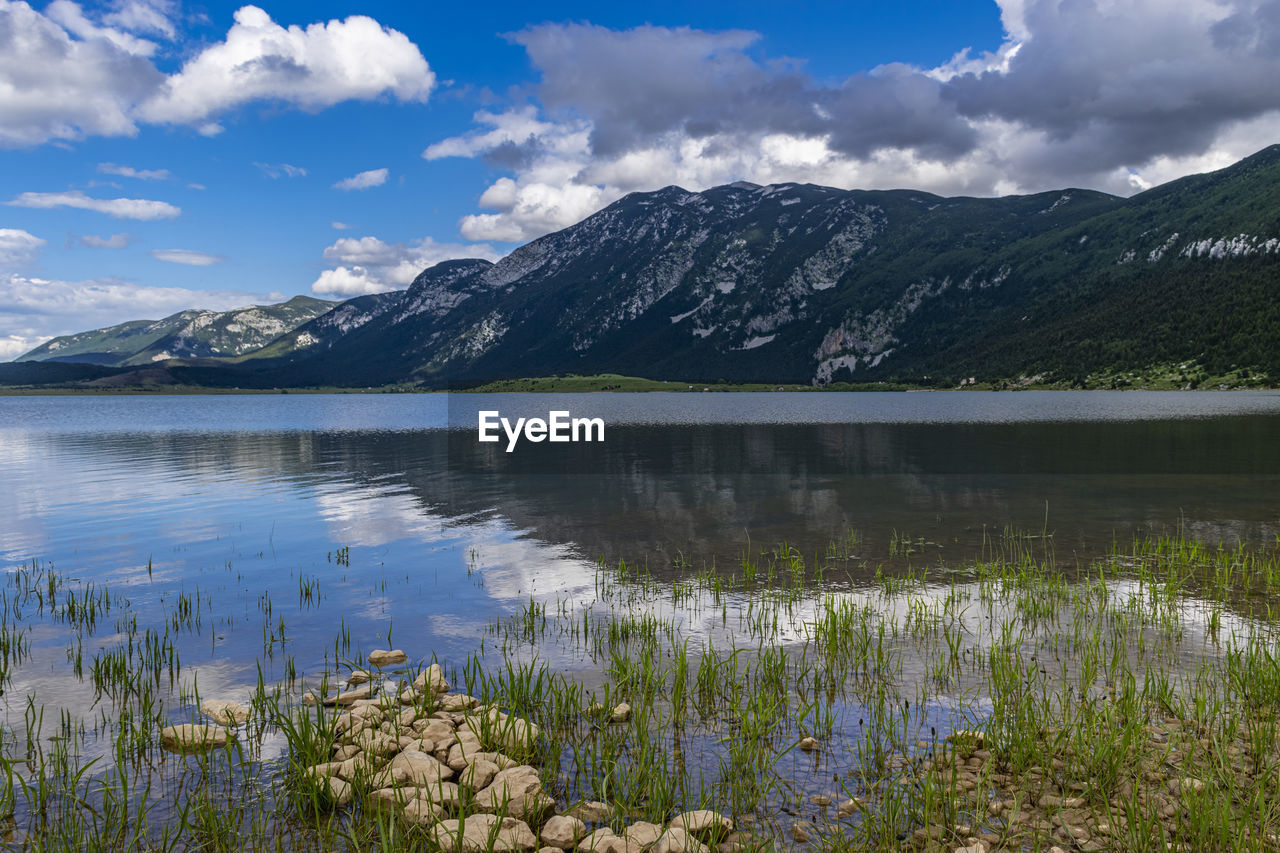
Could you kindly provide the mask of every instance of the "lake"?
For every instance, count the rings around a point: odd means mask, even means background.
[[[74,576],[139,590],[143,602],[197,584],[212,596],[213,609],[242,607],[263,592],[296,599],[299,577],[317,578],[326,601],[295,641],[298,652],[323,649],[338,618],[370,640],[394,623],[394,640],[448,656],[470,651],[479,623],[544,590],[592,589],[597,557],[646,562],[654,572],[671,574],[674,556],[691,565],[734,563],[746,547],[788,543],[812,553],[850,529],[859,533],[866,575],[902,554],[890,555],[891,540],[916,543],[906,558],[920,564],[972,560],[1007,528],[1051,536],[1058,561],[1084,560],[1139,537],[1179,530],[1207,542],[1268,541],[1280,533],[1280,394],[1269,392],[927,393],[805,393],[757,394],[104,396],[0,398],[0,557],[7,566],[41,559]],[[559,409],[606,420],[606,442],[598,445],[521,445],[511,453],[475,441],[476,411],[497,410],[514,419]],[[252,674],[261,639],[229,633],[201,651],[229,687]],[[458,581],[479,569],[483,586]],[[343,566],[332,562],[338,548],[350,548]]]
[[[527,647],[495,647],[496,625],[540,601],[584,609],[601,597],[601,574],[622,561],[669,588],[710,567],[731,574],[755,554],[794,554],[816,564],[834,541],[846,551],[823,581],[827,588],[858,593],[882,574],[967,565],[1021,543],[1062,568],[1076,567],[1147,537],[1179,534],[1208,543],[1261,545],[1280,537],[1280,394],[1272,392],[553,394],[549,395],[319,395],[0,397],[0,561],[11,574],[22,566],[49,568],[73,584],[107,586],[145,623],[164,621],[177,605],[197,613],[172,639],[182,667],[166,717],[190,717],[185,691],[246,700],[259,680],[332,669],[336,635],[348,637],[353,660],[379,646],[457,662],[487,647],[490,663],[532,654]],[[34,696],[50,710],[107,708],[98,685],[73,677],[66,631],[47,619],[30,629],[28,651],[9,668],[3,698],[11,727]],[[514,419],[565,410],[606,423],[604,443],[495,445],[476,442],[477,413],[483,409]],[[683,637],[733,642],[733,630],[715,609],[700,605],[678,614]],[[593,686],[605,682],[598,661],[569,646],[537,648],[537,655]],[[118,642],[119,631],[98,630],[82,648],[86,659]],[[797,626],[817,610],[802,594],[792,615]],[[280,755],[284,741],[265,739],[260,759]],[[87,739],[85,756],[106,755],[110,746]],[[774,631],[779,642],[799,639],[798,627]],[[942,726],[944,702],[926,710]]]

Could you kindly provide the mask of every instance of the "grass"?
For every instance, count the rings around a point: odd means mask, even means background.
[[[847,531],[811,553],[794,543],[744,550],[733,564],[692,566],[681,556],[659,574],[643,563],[598,563],[594,596],[529,596],[488,624],[473,653],[444,667],[454,687],[511,716],[481,717],[475,728],[484,745],[536,766],[559,811],[587,799],[607,804],[615,830],[639,819],[661,824],[682,810],[706,806],[732,816],[757,848],[796,844],[830,850],[952,850],[981,839],[993,850],[1276,850],[1280,836],[1280,551],[1273,545],[1223,547],[1177,538],[1139,541],[1084,565],[1057,565],[1050,537],[1005,531],[979,560],[963,565],[911,564],[926,543],[898,532],[881,544]],[[145,615],[107,585],[79,582],[35,561],[7,571],[0,594],[0,688],[10,688],[30,665],[33,638],[57,635],[66,648],[66,675],[93,688],[95,707],[53,712],[27,694],[21,722],[0,732],[0,817],[8,822],[4,844],[15,848],[140,850],[415,849],[431,845],[423,831],[368,808],[334,809],[332,793],[304,769],[329,760],[351,720],[333,709],[302,704],[303,694],[364,665],[345,628],[325,653],[323,672],[299,673],[291,620],[322,610],[326,596],[314,578],[299,576],[297,610],[259,597],[263,661],[253,693],[250,719],[225,748],[185,756],[162,751],[160,727],[197,719],[198,690],[183,668],[179,639],[218,630],[210,595],[196,587],[165,591],[159,615]],[[888,561],[871,584],[845,579],[877,549]],[[432,651],[422,648],[406,668],[391,675],[411,680]],[[413,713],[428,716],[438,708],[425,694]],[[537,725],[538,737],[524,739],[520,719]],[[352,783],[360,796],[372,789],[371,777]],[[612,710],[625,701],[631,713],[615,719]]]

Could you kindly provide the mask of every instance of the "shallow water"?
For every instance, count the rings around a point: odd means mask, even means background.
[[[304,668],[318,666],[341,623],[363,649],[390,642],[448,659],[472,652],[482,627],[532,594],[594,596],[596,557],[646,562],[658,576],[678,576],[671,563],[732,565],[746,548],[789,542],[814,553],[849,529],[861,534],[848,580],[855,585],[884,563],[960,564],[989,550],[1005,528],[1043,532],[1060,563],[1087,559],[1131,538],[1179,528],[1205,541],[1267,541],[1280,533],[1280,395],[1273,393],[1123,393],[427,395],[0,397],[0,563],[10,566],[39,559],[72,577],[107,582],[144,612],[197,588],[206,597],[214,630],[190,639],[182,659],[206,695],[247,692],[263,647],[258,602],[265,593],[280,607],[299,600],[300,583],[318,581],[319,594],[290,617],[290,651]],[[519,446],[514,453],[476,443],[473,424],[481,408],[512,417],[561,409],[606,419],[604,444]],[[63,679],[62,648],[53,632],[45,665],[25,664],[6,697],[38,689],[44,701],[84,702],[85,686]]]
[[[311,680],[333,665],[335,635],[350,636],[352,659],[386,645],[457,664],[487,644],[486,664],[535,655],[594,689],[609,681],[600,664],[556,622],[555,613],[658,618],[686,637],[725,648],[742,639],[752,594],[718,595],[699,585],[675,604],[672,586],[708,565],[736,573],[741,558],[788,543],[803,555],[820,555],[833,539],[849,550],[825,581],[827,593],[861,600],[877,571],[964,564],[1009,548],[1008,530],[1031,533],[1017,542],[1070,568],[1143,537],[1176,531],[1205,542],[1273,543],[1280,532],[1280,395],[1273,393],[1124,393],[447,395],[0,397],[0,566],[49,565],[73,583],[107,585],[145,625],[167,620],[182,595],[195,604],[197,620],[173,632],[182,672],[164,711],[174,721],[194,718],[183,691],[247,701],[261,672],[268,683],[283,680],[289,658]],[[110,717],[112,708],[85,678],[71,678],[67,627],[38,618],[30,620],[30,653],[12,669],[0,700],[15,728],[31,696],[50,709]],[[561,410],[606,420],[604,444],[521,445],[513,452],[475,442],[476,412],[495,409],[511,419]],[[812,594],[789,598],[769,642],[798,645],[822,605]],[[828,773],[845,769],[795,752],[783,757],[787,775],[806,793],[831,793]],[[494,627],[533,601],[551,602],[552,626],[528,642]],[[610,594],[599,581],[620,560],[645,566],[658,585]],[[946,731],[956,725],[948,687],[917,712],[916,727]],[[121,628],[105,618],[83,643],[85,660],[122,642]],[[861,705],[836,701],[835,738],[855,739],[861,727]],[[706,771],[714,771],[720,732],[713,724],[701,733]],[[284,750],[283,738],[271,733],[254,756],[269,761]],[[925,664],[906,658],[903,685],[927,680]],[[110,739],[88,738],[83,759],[103,754]],[[1205,635],[1190,609],[1188,649]]]

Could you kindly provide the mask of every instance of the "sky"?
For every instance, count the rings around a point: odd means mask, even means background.
[[[499,258],[525,242],[578,221],[626,194],[676,184],[693,191],[737,180],[810,182],[845,188],[916,188],[944,195],[990,196],[1080,186],[1126,196],[1174,178],[1225,166],[1280,139],[1280,0],[957,0],[953,2],[725,2],[406,4],[265,1],[261,6],[157,0],[0,2],[0,360],[12,359],[53,336],[199,307],[219,310],[306,294],[333,299],[406,287],[423,267],[455,257]]]

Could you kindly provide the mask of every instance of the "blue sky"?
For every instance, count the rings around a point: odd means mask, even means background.
[[[542,3],[439,4],[278,3],[193,5],[174,0],[0,2],[0,359],[12,358],[52,336],[193,307],[225,308],[308,293],[336,299],[405,286],[422,267],[450,257],[499,257],[524,242],[573,223],[626,193],[676,183],[694,190],[734,180],[807,181],[845,187],[916,187],[944,194],[992,195],[1080,185],[1125,195],[1180,175],[1223,166],[1280,138],[1280,4],[1273,0],[920,2]]]

